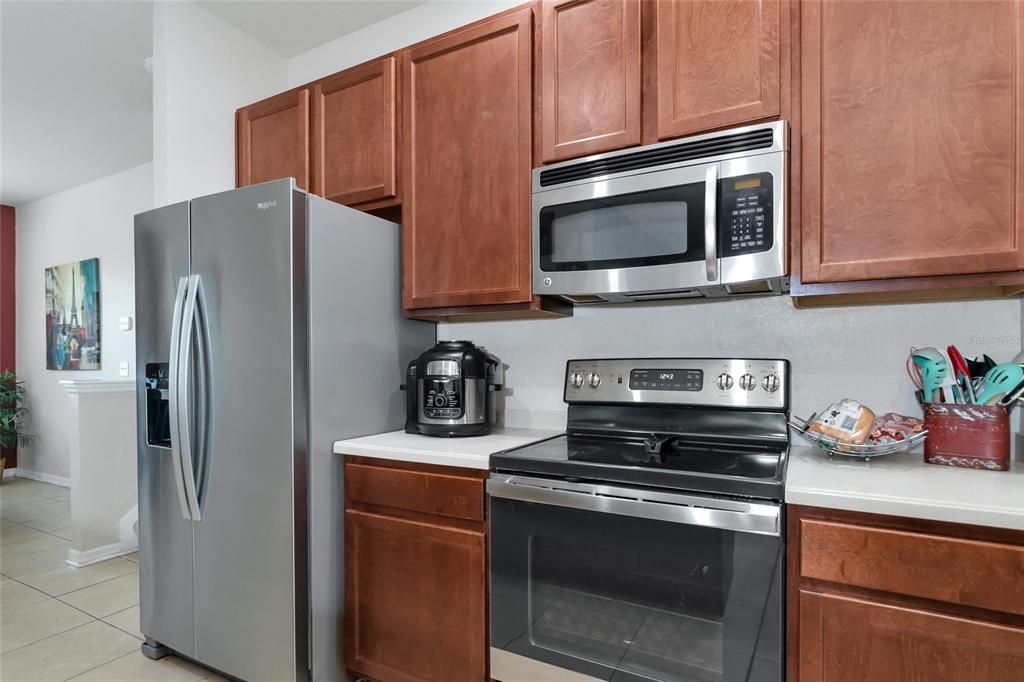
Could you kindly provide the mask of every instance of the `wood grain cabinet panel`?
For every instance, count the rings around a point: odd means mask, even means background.
[[[522,303],[531,301],[530,210],[532,79],[532,11],[528,8],[501,15],[410,48],[403,69],[404,130],[403,237],[403,301],[406,309]]]
[[[288,177],[295,177],[299,188],[310,191],[310,92],[307,87],[279,95],[238,110],[236,116],[236,185],[240,187]]]
[[[541,128],[543,161],[549,162],[614,150],[641,143],[640,0],[549,0],[541,3]]]
[[[780,112],[781,64],[782,60],[780,30],[785,0],[659,0],[650,7],[655,12],[657,137],[666,139],[778,116]]]
[[[895,593],[1024,615],[1024,547],[815,520],[803,520],[801,524],[801,576]],[[956,567],[948,571],[935,570],[937,566]]]
[[[347,70],[317,83],[313,90],[314,151],[313,155],[316,193],[330,200],[349,205],[357,205],[397,198],[397,178],[398,156],[396,95],[396,57],[388,56],[379,60]]]
[[[952,1],[917,2],[852,0],[801,3],[802,224],[801,280],[809,283],[1000,272],[1024,269],[1024,3],[1012,0],[971,3]]]
[[[362,464],[346,463],[344,480],[346,500],[355,502],[480,522],[484,522],[484,485],[479,475],[471,476]]]
[[[800,654],[798,682],[862,682],[880,680],[896,682],[1024,682],[1024,629],[837,595],[802,591],[799,596],[800,614]]]
[[[346,580],[346,608],[345,643],[347,665],[362,675],[390,682],[424,682],[479,681],[487,679],[486,569],[486,538],[483,531],[467,530],[351,510],[345,511]]]

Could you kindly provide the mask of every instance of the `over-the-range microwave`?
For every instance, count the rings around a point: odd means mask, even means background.
[[[533,170],[533,293],[557,296],[577,304],[666,299],[778,294],[788,291],[787,178],[788,139],[786,122],[780,121],[695,136],[551,165]]]

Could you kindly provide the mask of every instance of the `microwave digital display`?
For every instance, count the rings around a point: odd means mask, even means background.
[[[734,190],[753,189],[761,186],[761,177],[755,177],[747,179],[735,181],[733,186]]]

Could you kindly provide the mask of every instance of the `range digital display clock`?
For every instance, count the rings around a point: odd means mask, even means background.
[[[632,369],[629,374],[629,389],[634,390],[650,390],[698,392],[702,390],[703,384],[703,370],[672,368],[664,369],[652,368],[650,369]]]

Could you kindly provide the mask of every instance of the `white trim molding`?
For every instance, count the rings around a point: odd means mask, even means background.
[[[65,561],[66,564],[76,568],[79,568],[124,555],[134,552],[136,548],[125,549],[122,543],[118,542],[103,546],[81,551],[74,549],[68,549],[68,555]]]
[[[131,392],[135,391],[135,379],[91,379],[89,380],[61,380],[59,383],[66,389],[69,394],[87,394],[98,393]]]
[[[3,473],[3,478],[17,477],[34,480],[70,488],[71,484],[69,477],[63,477],[16,467],[5,469]]]

